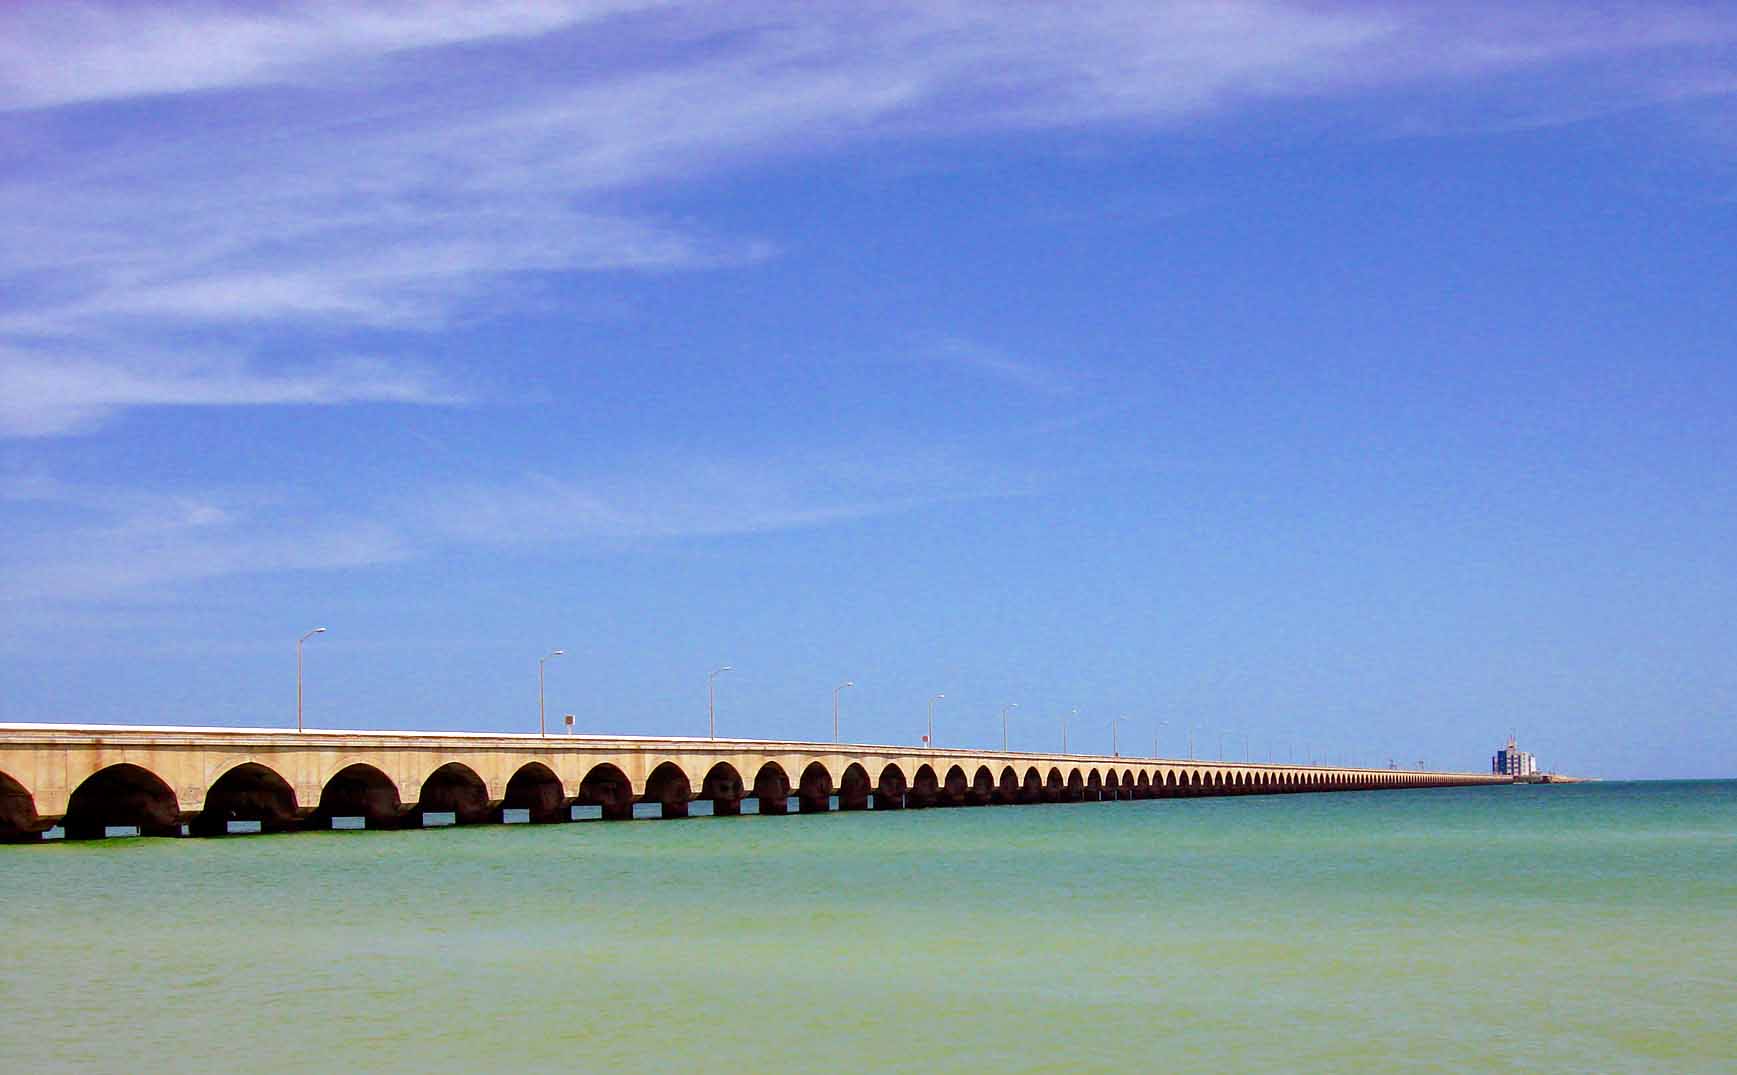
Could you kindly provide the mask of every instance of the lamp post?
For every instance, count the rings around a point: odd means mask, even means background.
[[[297,640],[297,732],[303,731],[303,645],[308,638],[314,635],[327,632],[327,628],[321,626],[308,631]]]
[[[838,743],[840,739],[840,723],[839,719],[840,707],[840,694],[842,690],[854,686],[854,681],[846,681],[835,687],[833,692],[834,742]]]
[[[1010,710],[1019,708],[1018,703],[1010,703],[1003,706],[1001,712],[1001,719],[1003,731],[1003,751],[1005,752],[1009,749],[1008,734],[1008,715]]]
[[[925,743],[929,748],[933,748],[935,744],[933,734],[933,715],[935,702],[945,698],[944,694],[938,693],[929,700],[928,709],[928,720],[927,733],[925,737]]]
[[[1117,735],[1119,723],[1123,722],[1129,719],[1127,716],[1117,716],[1110,721],[1110,726],[1112,733],[1112,757],[1119,757],[1119,745]]]
[[[546,736],[546,726],[544,692],[546,661],[565,654],[564,649],[554,649],[548,654],[540,658],[538,663],[539,693],[539,736]]]
[[[709,737],[715,740],[715,680],[718,675],[726,672],[733,671],[733,666],[726,665],[713,670],[708,676],[708,705]]]

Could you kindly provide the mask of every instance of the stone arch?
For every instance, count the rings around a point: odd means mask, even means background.
[[[1168,770],[1164,776],[1164,790],[1162,793],[1167,797],[1171,797],[1178,794],[1177,789],[1178,782],[1176,770]]]
[[[832,777],[824,764],[817,760],[810,763],[803,771],[799,781],[799,808],[802,813],[826,813],[830,808],[830,800],[833,793]]]
[[[859,763],[853,763],[845,769],[840,782],[838,794],[840,810],[863,810],[868,808],[872,785],[866,769]]]
[[[690,781],[685,771],[673,761],[663,761],[647,777],[642,802],[659,804],[661,817],[665,819],[686,818],[689,813],[689,801],[692,797]]]
[[[1044,780],[1037,767],[1028,767],[1022,781],[1020,792],[1020,801],[1026,803],[1038,803],[1043,801],[1045,796]]]
[[[1096,798],[1103,800],[1114,801],[1119,798],[1119,777],[1112,768],[1101,776],[1094,770],[1088,783],[1089,788],[1092,782],[1096,782]],[[1094,797],[1088,793],[1088,798]]]
[[[530,761],[521,766],[508,781],[502,804],[504,809],[520,809],[528,811],[532,823],[547,823],[566,819],[563,810],[566,801],[565,791],[558,776],[547,766],[540,762]]]
[[[1012,765],[1004,766],[993,794],[992,801],[1002,805],[1017,803],[1021,796],[1021,783],[1017,772]]]
[[[1084,777],[1078,768],[1074,768],[1069,773],[1066,791],[1066,799],[1071,802],[1079,802],[1084,800],[1086,789]]]
[[[294,789],[278,772],[262,764],[249,761],[233,766],[212,783],[207,791],[202,811],[192,823],[192,831],[201,835],[221,835],[229,833],[229,822],[258,822],[260,832],[279,832],[296,827],[298,807]]]
[[[759,813],[763,815],[782,815],[787,813],[791,786],[789,778],[783,767],[774,761],[767,761],[759,769],[754,779],[753,792],[758,802]]]
[[[487,786],[476,772],[466,764],[454,761],[439,766],[423,783],[419,800],[415,808],[416,813],[424,817],[429,813],[452,812],[456,825],[475,824],[488,820],[491,812]]]
[[[902,809],[905,804],[907,783],[902,770],[897,764],[889,763],[883,769],[877,783],[874,802],[875,809]]]
[[[606,820],[628,820],[632,818],[635,796],[630,782],[624,772],[612,764],[601,763],[591,768],[582,781],[576,801],[584,805],[594,805],[600,808],[602,818]]]
[[[978,767],[973,776],[968,801],[973,805],[986,805],[994,802],[997,789],[997,779],[986,764]]]
[[[972,790],[971,784],[962,766],[956,764],[949,767],[943,780],[939,802],[943,805],[965,805]]]
[[[1202,775],[1200,770],[1193,770],[1191,774],[1191,778],[1190,789],[1197,789],[1202,788]],[[1200,793],[1196,790],[1192,793]]]
[[[731,763],[719,761],[710,768],[703,779],[699,798],[711,801],[713,816],[738,816],[741,811],[741,801],[746,795],[745,784],[738,770]]]
[[[907,805],[916,808],[924,808],[939,804],[941,790],[939,779],[931,765],[924,763],[918,767],[912,778],[910,787],[907,792]]]
[[[1066,779],[1057,767],[1052,767],[1047,776],[1045,786],[1045,802],[1060,802],[1066,798],[1067,790]]]
[[[137,765],[121,763],[99,770],[80,784],[71,794],[63,825],[68,836],[74,838],[102,837],[107,827],[136,826],[141,835],[179,835],[180,810],[174,791],[157,775]]]
[[[1154,796],[1154,788],[1152,782],[1152,775],[1144,770],[1138,774],[1134,795],[1138,799],[1146,799]]]
[[[323,785],[320,802],[314,815],[318,822],[328,825],[337,817],[362,817],[368,827],[390,827],[395,825],[404,811],[397,786],[382,770],[363,762],[354,762],[333,773]]]
[[[36,810],[33,796],[21,783],[4,772],[0,772],[0,842],[22,839],[33,836],[41,826]]]
[[[1128,770],[1124,770],[1120,784],[1120,798],[1130,800],[1136,797],[1135,792],[1137,786],[1134,774]]]

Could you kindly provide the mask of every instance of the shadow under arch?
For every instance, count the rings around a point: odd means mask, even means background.
[[[260,763],[246,762],[230,768],[211,785],[207,792],[203,809],[191,824],[191,831],[199,835],[226,835],[231,822],[258,822],[260,832],[284,832],[298,827],[298,805],[293,787],[276,771]]]
[[[101,838],[108,827],[136,826],[142,836],[179,836],[180,810],[172,789],[154,773],[137,765],[123,763],[109,766],[91,775],[73,791],[62,823],[68,837],[75,839]]]
[[[672,761],[665,761],[654,768],[647,778],[642,802],[659,804],[661,818],[666,819],[686,818],[689,814],[689,801],[691,797],[691,782],[683,769]]]
[[[503,809],[526,810],[531,822],[539,824],[561,821],[567,818],[564,808],[566,804],[565,791],[558,776],[547,765],[531,760],[518,768],[508,782],[502,803]]]
[[[940,797],[940,782],[934,770],[928,763],[919,766],[913,775],[906,797],[907,805],[912,808],[925,808],[937,805]]]
[[[712,766],[703,779],[700,798],[711,802],[713,816],[738,816],[741,812],[741,803],[746,794],[744,781],[738,770],[729,762],[718,762]]]
[[[833,791],[831,776],[824,764],[817,760],[807,765],[804,769],[799,780],[797,794],[800,813],[826,813],[830,808],[830,801]]]
[[[905,805],[907,784],[903,771],[896,763],[889,763],[883,769],[877,782],[873,805],[876,810],[903,809]]]
[[[782,815],[789,812],[790,780],[783,767],[773,760],[762,765],[755,778],[753,788],[759,811],[763,815]]]
[[[996,800],[997,781],[988,766],[979,766],[973,777],[967,800],[970,805],[987,805]]]
[[[599,807],[601,816],[604,820],[631,820],[633,813],[634,794],[629,780],[620,768],[608,763],[600,763],[592,768],[582,780],[576,801],[583,805]]]
[[[0,772],[0,842],[13,842],[23,840],[35,840],[40,829],[44,828],[37,814],[33,797],[23,785],[4,772]]]
[[[1084,801],[1086,790],[1085,782],[1081,771],[1076,768],[1070,771],[1067,782],[1065,798],[1070,802],[1079,802]]]
[[[419,800],[414,808],[419,823],[427,813],[450,813],[454,815],[454,823],[461,825],[477,824],[490,820],[491,806],[486,785],[478,774],[465,763],[447,762],[435,769],[423,782]]]
[[[1042,775],[1036,767],[1029,767],[1022,780],[1019,795],[1019,801],[1023,803],[1041,803],[1044,798],[1044,783]]]
[[[869,809],[869,799],[872,792],[872,784],[865,768],[859,763],[852,763],[843,773],[838,791],[840,809],[850,811]]]
[[[1065,779],[1058,768],[1051,768],[1046,779],[1044,793],[1044,800],[1051,803],[1063,801],[1066,796],[1067,787]]]
[[[1020,799],[1021,789],[1021,783],[1017,771],[1011,766],[1005,766],[1002,771],[993,793],[992,799],[994,803],[1004,805],[1017,803]]]
[[[385,773],[372,765],[358,762],[345,767],[333,775],[322,788],[321,799],[313,817],[317,825],[329,827],[334,817],[361,817],[369,828],[395,827],[404,811],[396,785]]]

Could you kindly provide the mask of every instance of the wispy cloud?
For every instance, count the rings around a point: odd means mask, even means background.
[[[411,404],[452,404],[462,399],[435,376],[367,359],[334,360],[299,372],[264,372],[246,363],[226,359],[194,360],[179,358],[122,361],[0,352],[0,435],[43,436],[75,432],[92,427],[122,408],[144,406],[210,407],[215,406],[324,405],[372,402]]]
[[[124,407],[295,395],[307,372],[177,368],[182,340],[220,334],[242,367],[264,333],[285,324],[322,333],[323,361],[359,349],[346,332],[425,332],[516,301],[498,284],[530,274],[705,271],[773,256],[778,237],[720,235],[704,223],[635,209],[636,195],[773,155],[806,154],[865,139],[1087,124],[1154,127],[1231,114],[1244,104],[1375,93],[1596,63],[1611,104],[1656,95],[1665,68],[1678,85],[1727,86],[1737,15],[1680,2],[1616,11],[1555,2],[1455,5],[1209,0],[1010,7],[976,0],[878,5],[761,6],[636,2],[351,4],[317,0],[275,5],[23,2],[0,9],[0,139],[12,160],[0,187],[0,370],[13,383],[41,383],[45,367],[70,362],[69,384],[94,362],[125,372],[136,389],[58,407],[48,393],[34,417],[10,406],[0,434],[88,431]],[[1020,377],[1019,363],[983,354],[958,356],[988,374]],[[375,389],[375,397],[439,403],[441,390]],[[351,398],[329,387],[300,394],[315,403]],[[374,382],[417,381],[408,369],[375,373]]]
[[[954,336],[925,341],[911,348],[907,353],[912,360],[960,369],[981,377],[1048,395],[1065,395],[1075,390],[1080,382],[1077,374],[1064,367],[1015,356],[1003,350],[966,338]]]
[[[889,449],[784,457],[643,461],[589,474],[542,473],[512,479],[433,482],[362,507],[322,503],[315,489],[127,489],[66,483],[38,470],[0,476],[0,511],[7,518],[9,545],[0,563],[0,602],[55,606],[105,600],[170,599],[185,585],[215,578],[289,571],[331,571],[435,556],[470,548],[594,547],[812,529],[954,501],[1028,494],[1042,479],[956,452]]]

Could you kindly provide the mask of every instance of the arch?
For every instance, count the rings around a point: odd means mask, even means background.
[[[502,805],[504,809],[520,809],[528,811],[532,823],[546,823],[564,819],[562,809],[567,801],[562,784],[554,772],[542,763],[533,761],[524,764],[513,774],[507,785]]]
[[[985,765],[979,767],[973,776],[968,801],[971,805],[987,805],[994,801],[997,790],[997,780],[989,768]]]
[[[956,764],[948,768],[945,776],[939,801],[943,805],[965,805],[972,789],[963,767]]]
[[[109,826],[136,826],[141,835],[179,835],[180,812],[178,802],[172,789],[154,773],[137,765],[123,763],[106,767],[89,776],[72,792],[63,824],[67,835],[72,838],[102,837]]]
[[[322,788],[321,799],[314,816],[323,825],[329,825],[334,817],[362,817],[368,827],[394,827],[404,810],[396,784],[383,772],[370,764],[358,762],[344,767],[330,777]]]
[[[1024,775],[1020,791],[1020,801],[1024,803],[1038,803],[1043,801],[1045,796],[1044,780],[1036,767],[1029,767]]]
[[[584,805],[594,805],[600,807],[603,820],[628,820],[632,818],[635,797],[629,780],[620,769],[610,763],[600,763],[592,768],[582,780],[576,801]]]
[[[431,812],[451,812],[454,816],[454,822],[461,825],[478,823],[487,820],[491,811],[487,787],[473,769],[461,762],[449,762],[437,768],[423,783],[419,800],[415,809],[419,817]]]
[[[914,808],[922,808],[938,805],[941,792],[939,780],[932,766],[926,763],[919,766],[913,776],[906,797],[907,805]]]
[[[853,763],[845,769],[841,779],[838,793],[840,809],[853,811],[868,809],[872,785],[866,770],[860,763]]]
[[[1059,802],[1065,800],[1067,793],[1067,786],[1066,781],[1059,769],[1052,767],[1046,779],[1045,792],[1045,802]]]
[[[1066,790],[1066,800],[1072,802],[1079,802],[1084,800],[1086,787],[1083,775],[1078,768],[1074,768],[1069,773]]]
[[[1113,770],[1102,776],[1094,769],[1088,779],[1088,799],[1093,799],[1113,801],[1118,797],[1119,789],[1119,779]]]
[[[41,826],[36,810],[33,796],[22,784],[5,773],[0,771],[0,842],[32,838]]]
[[[1140,799],[1146,799],[1154,796],[1154,788],[1152,783],[1151,776],[1148,772],[1143,771],[1138,775],[1135,790],[1135,798]]]
[[[777,762],[769,761],[762,765],[756,775],[753,786],[754,795],[758,802],[758,811],[763,815],[782,815],[787,813],[791,785],[787,773]]]
[[[1120,798],[1132,800],[1136,797],[1136,783],[1134,775],[1131,771],[1124,769],[1120,783]]]
[[[230,822],[258,822],[260,832],[281,832],[295,827],[298,813],[296,794],[288,782],[273,769],[255,762],[243,762],[223,773],[208,789],[202,811],[192,824],[192,831],[201,835],[227,835]]]
[[[1202,776],[1200,770],[1192,770],[1190,788],[1193,789],[1199,789],[1202,785]],[[1196,790],[1195,794],[1199,794]]]
[[[711,801],[713,816],[738,816],[741,811],[741,802],[745,795],[745,785],[739,771],[728,762],[718,762],[712,766],[703,779],[699,798]]]
[[[817,760],[812,762],[803,770],[799,783],[799,805],[801,813],[823,813],[829,810],[833,788],[831,775],[822,763]]]
[[[1021,796],[1021,783],[1018,773],[1012,766],[1004,766],[992,796],[992,802],[1003,805],[1017,803]]]
[[[672,761],[663,761],[647,777],[645,790],[641,802],[660,804],[660,817],[664,819],[686,818],[689,813],[689,801],[692,797],[690,781],[685,771]]]
[[[1178,794],[1177,789],[1178,782],[1176,770],[1170,770],[1166,772],[1164,779],[1164,789],[1163,794],[1167,797],[1172,797]]]
[[[898,765],[889,762],[883,769],[878,780],[874,800],[874,809],[901,809],[905,806],[906,790],[906,778]]]

